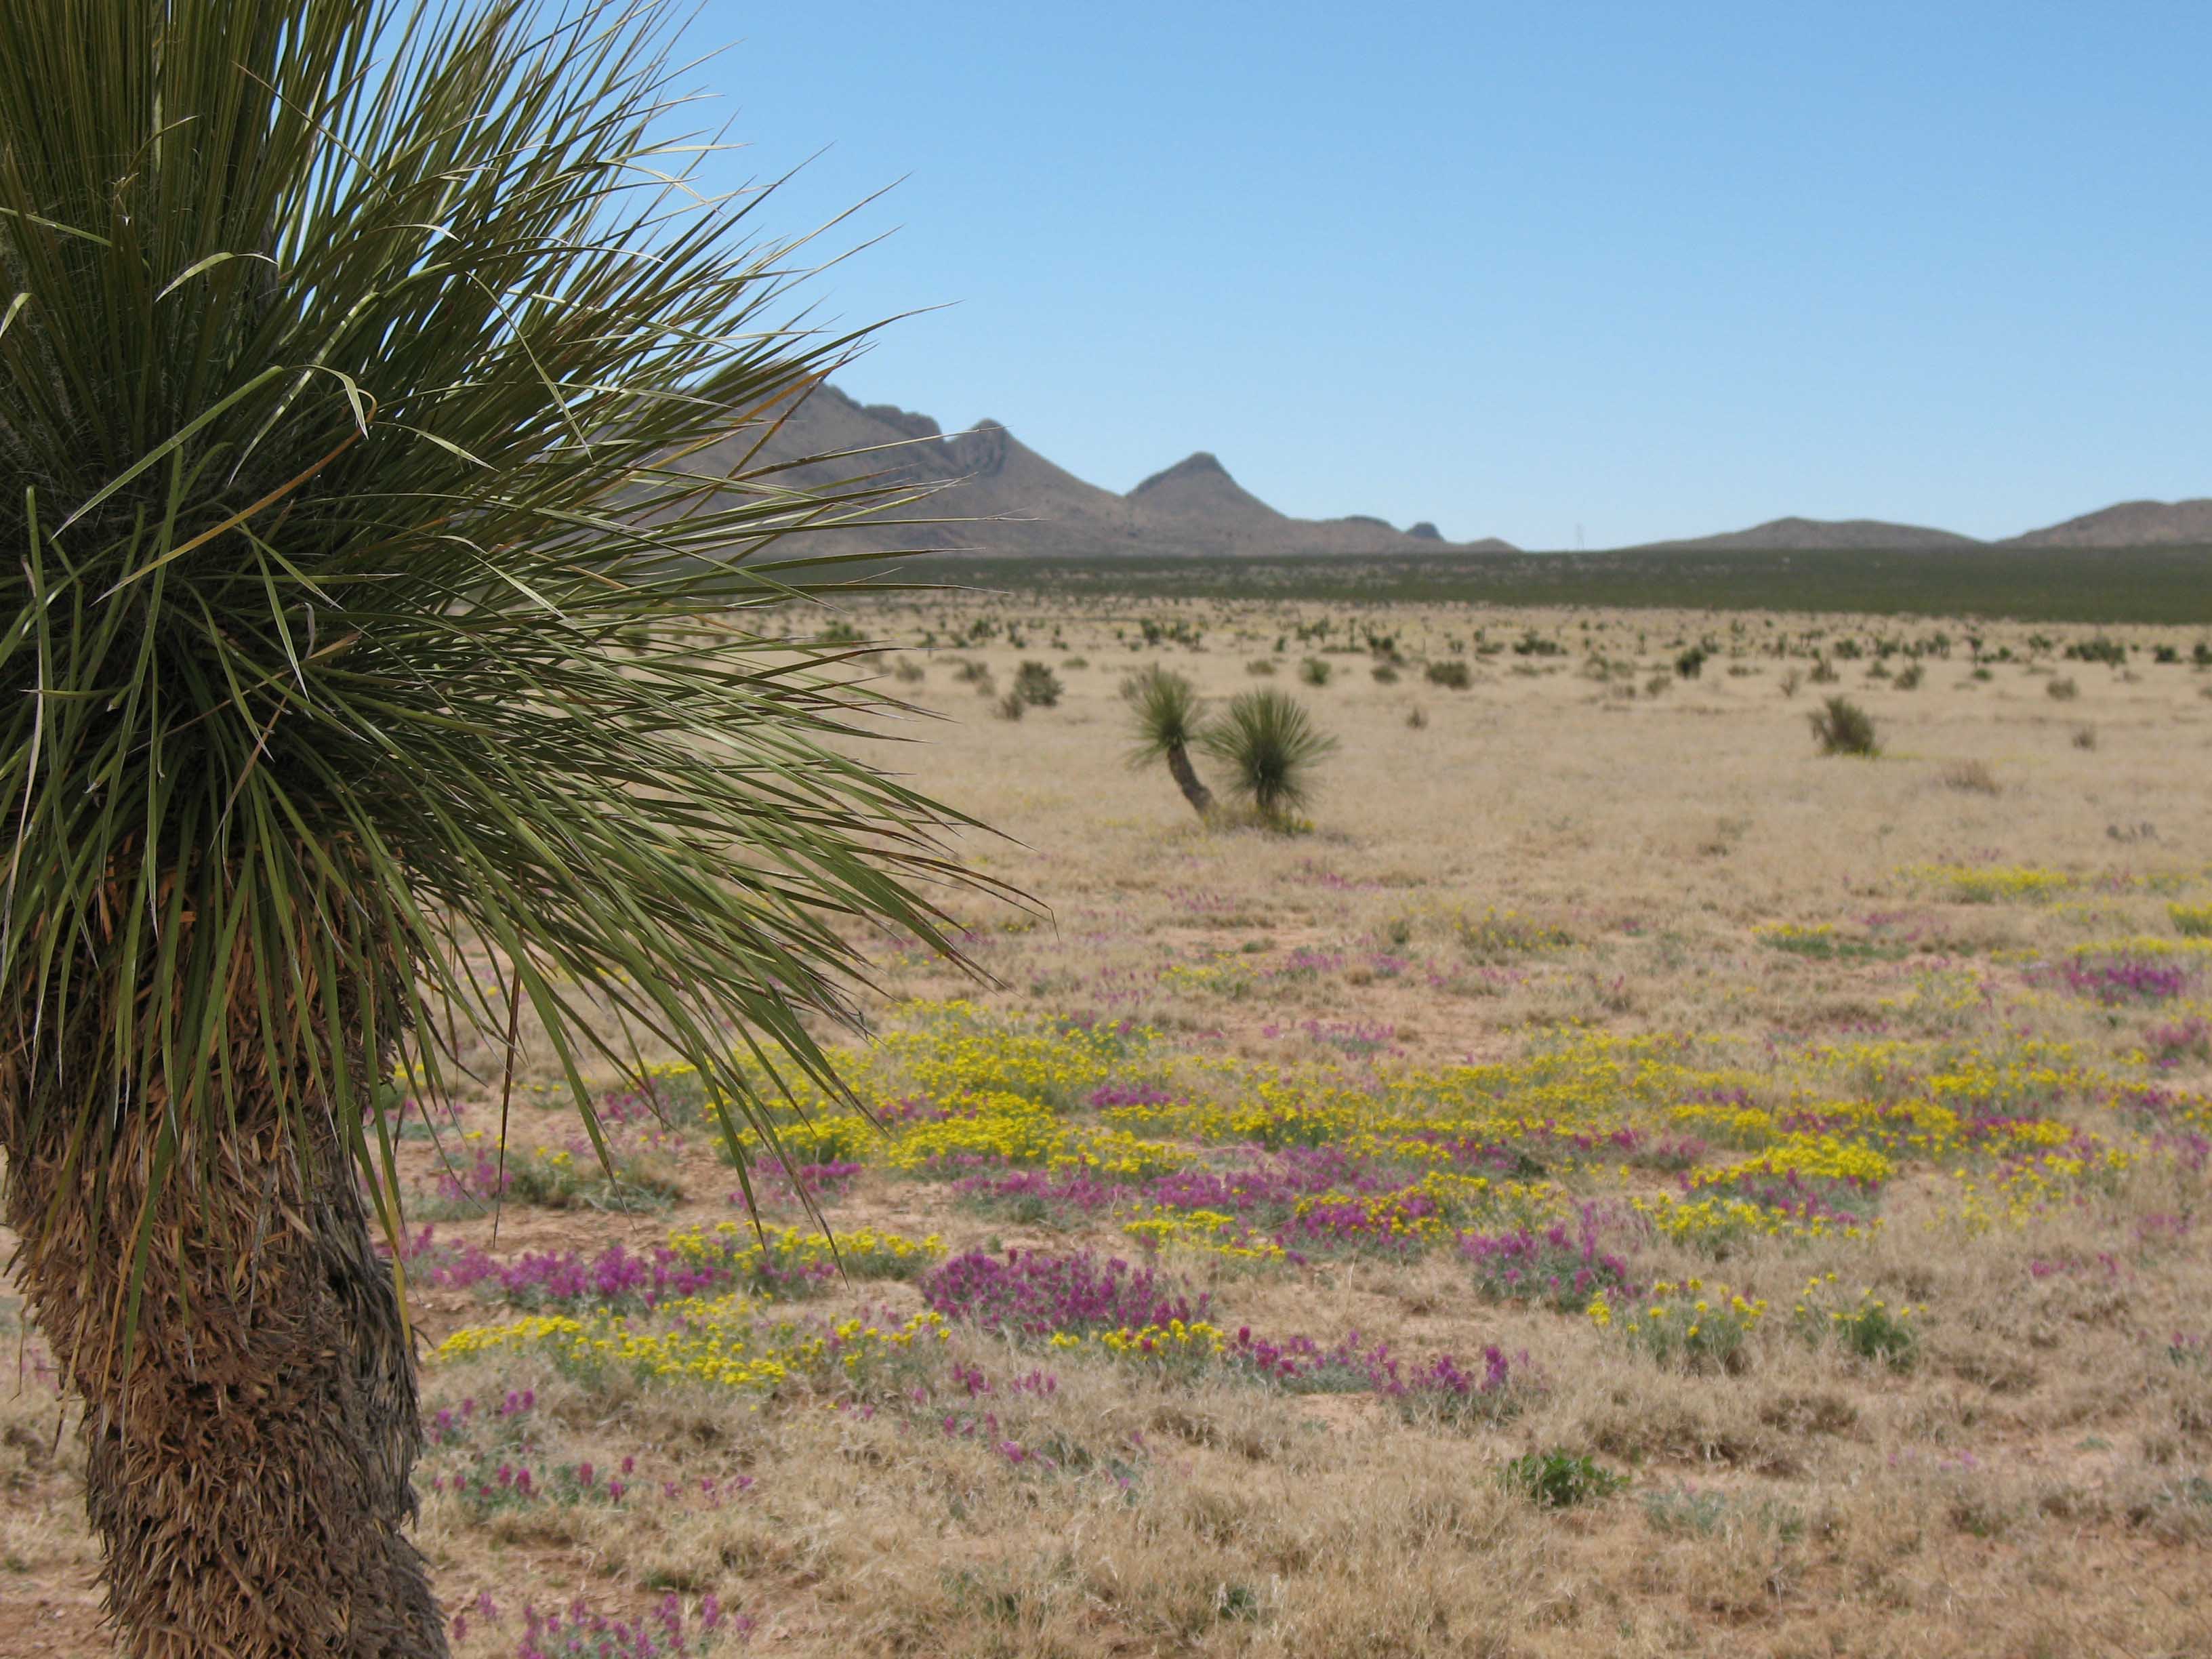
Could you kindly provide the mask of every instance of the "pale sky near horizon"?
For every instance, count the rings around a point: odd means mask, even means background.
[[[1164,4],[776,7],[707,0],[688,41],[734,47],[698,72],[749,150],[720,164],[720,179],[776,173],[830,146],[763,214],[763,226],[792,232],[903,179],[822,245],[896,232],[815,282],[823,315],[853,324],[915,309],[840,380],[855,396],[927,411],[951,429],[988,416],[1077,475],[1115,490],[1202,448],[1265,501],[1303,517],[1360,512],[1543,548],[1604,546],[1741,527],[1779,514],[1892,519],[2002,537],[2129,498],[2212,495],[2212,8],[2115,0],[2093,4]]]

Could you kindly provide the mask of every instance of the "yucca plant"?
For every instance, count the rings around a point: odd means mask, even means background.
[[[1123,683],[1122,695],[1131,706],[1135,742],[1128,759],[1133,769],[1140,769],[1163,760],[1187,802],[1203,817],[1215,805],[1212,792],[1198,776],[1189,760],[1189,748],[1200,740],[1200,703],[1195,690],[1188,678],[1155,664],[1136,673]]]
[[[837,1088],[805,1015],[850,1017],[860,926],[945,942],[928,884],[962,878],[933,838],[946,813],[858,758],[851,738],[875,696],[848,684],[841,648],[774,649],[745,616],[851,580],[792,533],[883,499],[799,497],[756,460],[757,440],[850,345],[780,328],[793,249],[750,241],[743,208],[685,182],[699,147],[665,137],[672,15],[656,0],[0,0],[0,661],[11,684],[0,764],[8,845],[0,912],[0,1144],[20,1285],[82,1406],[89,1514],[103,1547],[109,1609],[131,1655],[261,1659],[441,1654],[441,1620],[406,1527],[419,1433],[404,1290],[375,1243],[398,1240],[391,1077],[440,1097],[474,1033],[511,1048],[525,1003],[547,1036],[596,1141],[586,1068],[631,1069],[592,1017],[653,1037],[699,1069],[733,1153],[741,1122],[769,1127],[750,1077],[804,1074]]]
[[[1318,730],[1307,710],[1292,697],[1277,690],[1267,689],[1238,694],[1218,719],[1200,733],[1200,746],[1231,769],[1231,792],[1247,800],[1264,818],[1279,821],[1308,801],[1314,768],[1337,747],[1337,739]]]

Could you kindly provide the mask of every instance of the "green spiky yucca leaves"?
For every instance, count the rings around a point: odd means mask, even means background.
[[[1122,684],[1121,695],[1130,705],[1134,742],[1128,758],[1132,768],[1142,768],[1165,757],[1170,750],[1186,749],[1196,741],[1200,726],[1200,703],[1194,687],[1187,677],[1156,664],[1134,673]]]
[[[1186,677],[1158,665],[1150,665],[1124,681],[1121,694],[1130,705],[1134,743],[1127,760],[1134,770],[1164,760],[1188,802],[1202,817],[1212,809],[1213,798],[1189,763],[1188,747],[1198,739],[1200,727],[1200,703],[1194,687]]]
[[[388,1233],[396,1182],[379,1091],[395,1062],[443,1091],[464,1033],[510,1036],[519,1003],[535,1011],[597,1139],[585,1069],[629,1064],[586,1016],[596,1004],[694,1062],[739,1117],[761,1115],[736,1049],[836,1086],[804,1016],[848,1013],[855,923],[944,943],[928,884],[965,879],[933,837],[951,815],[860,759],[846,740],[876,699],[842,681],[838,654],[773,650],[745,612],[850,580],[793,533],[881,502],[799,497],[751,459],[753,441],[851,346],[779,327],[791,248],[744,241],[745,205],[698,194],[685,179],[703,147],[665,139],[667,8],[506,0],[0,0],[0,672],[9,681],[0,776],[7,836],[0,981],[11,1143],[56,1138],[84,1170],[137,1136],[155,1188],[209,1176],[191,1161],[230,1127],[249,1073],[308,1153],[325,1138],[371,1176]]]
[[[1242,693],[1233,698],[1220,717],[1199,734],[1200,746],[1231,769],[1231,791],[1247,800],[1266,818],[1279,819],[1306,803],[1317,763],[1337,748],[1337,739],[1318,729],[1308,711],[1293,698],[1278,690],[1268,689]]]

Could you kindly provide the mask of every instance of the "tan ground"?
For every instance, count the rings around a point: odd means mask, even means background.
[[[927,1400],[794,1386],[767,1401],[708,1386],[565,1374],[528,1349],[425,1366],[431,1407],[534,1389],[532,1457],[639,1469],[627,1504],[519,1504],[483,1517],[433,1491],[421,1530],[468,1656],[518,1653],[525,1601],[631,1613],[711,1594],[754,1622],[750,1646],[795,1655],[2104,1655],[2212,1654],[2212,1279],[2200,1133],[2212,1065],[2185,1029],[2212,1011],[2204,954],[2154,957],[2194,975],[2177,997],[2106,1005],[2053,978],[2076,945],[2177,934],[2167,908],[2212,898],[2212,676],[2186,665],[2193,635],[2135,629],[2128,671],[2055,658],[2090,630],[1954,623],[1916,690],[1867,678],[1872,655],[1834,663],[1841,684],[1781,688],[1839,638],[1928,640],[1936,624],[1620,613],[1334,610],[1333,622],[1395,635],[1408,665],[1383,685],[1366,651],[1329,654],[1327,686],[1300,682],[1321,606],[1136,604],[1057,617],[974,599],[857,614],[865,632],[938,644],[908,695],[940,714],[897,759],[921,784],[1005,832],[965,842],[968,856],[1049,906],[1046,921],[962,902],[986,988],[887,947],[884,988],[893,999],[969,997],[990,1021],[1052,1015],[1150,1024],[1163,1066],[1239,1059],[1291,1092],[1472,1062],[1512,1066],[1607,1036],[1713,1036],[1758,1104],[1912,1097],[1916,1079],[1981,1063],[2056,1070],[2033,1110],[2124,1154],[2121,1167],[2011,1191],[1938,1161],[1901,1159],[1870,1238],[1760,1239],[1717,1261],[1662,1231],[1623,1243],[1640,1281],[1722,1280],[1772,1306],[1734,1371],[1662,1364],[1581,1312],[1484,1299],[1455,1249],[1260,1267],[1173,1249],[1161,1265],[1211,1292],[1218,1324],[1333,1342],[1354,1329],[1408,1356],[1527,1354],[1516,1409],[1468,1428],[1402,1413],[1371,1394],[1285,1394],[1214,1367],[1177,1377],[1091,1354],[1028,1352],[958,1328],[944,1353],[995,1379],[971,1402],[926,1378]],[[1121,671],[1163,660],[1217,701],[1259,684],[1294,691],[1340,738],[1299,836],[1201,828],[1162,771],[1129,772]],[[101,1653],[72,1444],[30,1335],[20,1385],[0,1399],[0,1655]],[[1136,1254],[1111,1213],[1060,1231],[962,1208],[951,1188],[872,1164],[830,1217],[948,1243]],[[652,1244],[678,1226],[732,1218],[732,1176],[691,1128],[659,1153],[684,1193],[673,1212],[632,1216],[509,1206],[495,1252]],[[1921,1307],[1917,1364],[1900,1371],[1797,1338],[1787,1316],[1806,1279],[1833,1271],[1842,1286]],[[1012,721],[956,676],[945,641],[982,617],[1020,630],[954,655],[988,665],[1001,693],[1024,659],[1054,665],[1066,696]],[[1508,1458],[1553,1448],[1592,1456],[1628,1485],[1591,1504],[1543,1509],[1499,1479]],[[1675,1171],[1609,1157],[1550,1173],[1575,1203],[1678,1192]],[[1885,751],[1872,762],[1816,757],[1805,712],[1840,690],[1875,716]],[[1975,903],[1927,867],[2032,867],[2067,883]],[[429,1338],[514,1316],[467,1291],[418,1293]],[[1777,946],[1771,929],[1826,925],[1882,949],[1826,960]],[[539,1055],[516,1147],[565,1137]],[[912,1285],[867,1283],[802,1309],[919,1308]],[[2160,1124],[2112,1109],[2113,1087],[2156,1086],[2180,1103]],[[1130,647],[1145,620],[1203,628],[1202,647]],[[1485,641],[1556,640],[1564,655],[1454,653]],[[1473,663],[1469,690],[1428,684],[1423,659]],[[1694,682],[1670,666],[1700,636],[1720,647]],[[491,1245],[489,1219],[440,1221],[436,1237]],[[2017,658],[1972,676],[1969,633]],[[2149,1066],[2147,1032],[2178,1030],[2172,1065]],[[988,1408],[988,1432],[946,1434],[941,1418]],[[1673,1122],[1671,1097],[1634,1109],[1654,1131]],[[1746,1155],[1708,1134],[1698,1170]],[[1016,1462],[994,1440],[1060,1455]],[[1514,947],[1523,925],[1565,942]],[[434,1154],[409,1151],[427,1192]],[[1042,1369],[1050,1395],[1011,1386]]]

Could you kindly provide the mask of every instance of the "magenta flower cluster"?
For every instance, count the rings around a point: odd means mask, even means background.
[[[525,1608],[525,1632],[514,1659],[671,1659],[705,1652],[721,1642],[748,1640],[755,1628],[753,1621],[743,1614],[726,1612],[714,1595],[702,1596],[694,1616],[688,1618],[680,1598],[671,1592],[651,1614],[618,1620],[593,1611],[580,1600],[563,1611],[541,1612],[534,1607]]]
[[[686,1258],[663,1246],[635,1254],[617,1242],[591,1255],[565,1251],[531,1251],[503,1262],[472,1243],[434,1245],[430,1228],[423,1229],[410,1251],[410,1272],[418,1282],[434,1286],[483,1290],[521,1308],[649,1308],[665,1299],[747,1288],[781,1297],[802,1295],[834,1278],[835,1267],[824,1263],[799,1267],[770,1258],[746,1257],[741,1272],[737,1258],[745,1255],[749,1239],[735,1244],[720,1261]]]
[[[1593,1206],[1586,1206],[1574,1231],[1563,1222],[1540,1231],[1527,1228],[1498,1234],[1462,1234],[1460,1253],[1472,1266],[1477,1285],[1488,1295],[1501,1299],[1528,1299],[1563,1310],[1580,1310],[1598,1293],[1634,1293],[1636,1288],[1626,1259],[1600,1248],[1600,1222]]]
[[[2112,1006],[2131,1002],[2168,1001],[2183,994],[2195,977],[2191,970],[2184,965],[2121,959],[2087,963],[2069,961],[2060,967],[2059,978],[2069,991]]]
[[[1003,1257],[975,1251],[946,1261],[920,1281],[922,1297],[928,1308],[946,1316],[1020,1337],[1039,1340],[1059,1332],[1080,1334],[1203,1319],[1208,1303],[1204,1294],[1194,1299],[1174,1288],[1151,1267],[1135,1267],[1117,1258],[1103,1260],[1088,1250],[1064,1255],[1008,1250]]]
[[[1073,1215],[1092,1216],[1103,1212],[1127,1197],[1127,1189],[1084,1168],[1068,1171],[1016,1170],[1002,1174],[979,1174],[963,1178],[954,1189],[958,1197],[987,1212],[1010,1213],[1021,1219],[1056,1220]]]
[[[1356,1331],[1328,1348],[1303,1335],[1279,1343],[1255,1336],[1248,1328],[1240,1328],[1231,1344],[1228,1359],[1256,1376],[1291,1392],[1371,1392],[1412,1413],[1429,1409],[1450,1417],[1498,1410],[1516,1381],[1516,1364],[1497,1345],[1486,1345],[1478,1362],[1465,1365],[1451,1355],[1439,1355],[1409,1369],[1382,1341],[1364,1347]]]
[[[2154,1064],[2169,1069],[2192,1059],[2198,1060],[2212,1060],[2212,1025],[2202,1018],[2191,1018],[2183,1021],[2149,1026],[2144,1032],[2143,1043]]]

